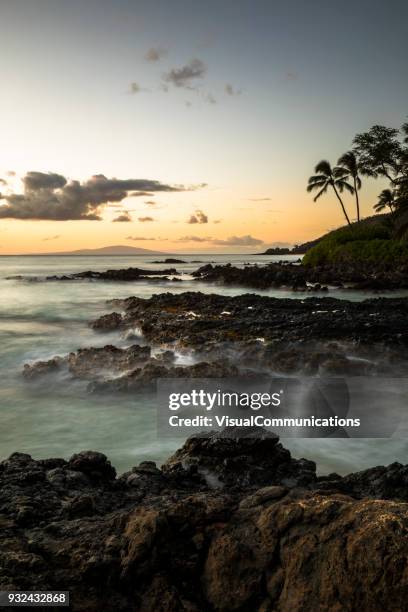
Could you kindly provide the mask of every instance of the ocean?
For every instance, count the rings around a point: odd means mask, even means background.
[[[106,301],[113,298],[124,298],[134,295],[147,298],[156,293],[192,291],[233,295],[249,292],[278,297],[303,297],[305,295],[283,290],[254,291],[241,288],[213,286],[193,280],[190,273],[206,263],[257,264],[279,259],[298,259],[294,257],[243,255],[206,255],[196,254],[174,256],[186,262],[182,264],[163,264],[165,256],[150,255],[146,256],[0,256],[0,320],[1,366],[0,405],[0,458],[4,459],[14,451],[27,452],[35,458],[68,457],[81,450],[90,449],[105,453],[120,473],[143,460],[164,461],[180,444],[180,440],[157,440],[155,406],[152,398],[137,396],[110,397],[89,394],[84,383],[38,382],[26,382],[22,376],[23,364],[64,354],[82,347],[114,344],[122,347],[131,344],[117,332],[98,334],[89,329],[88,322],[109,311]],[[395,461],[408,462],[408,441],[401,439],[292,439],[282,440],[295,457],[304,456],[317,462],[320,474],[336,471],[341,474]],[[174,266],[181,273],[182,283],[164,282],[110,282],[96,281],[66,282],[35,282],[39,277],[90,270],[100,271],[127,267],[157,269]],[[372,296],[368,293],[335,290],[328,294],[336,297],[359,300]],[[23,275],[28,280],[6,280],[11,276]]]

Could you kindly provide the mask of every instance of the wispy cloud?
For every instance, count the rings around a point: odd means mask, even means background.
[[[145,216],[143,217],[138,217],[138,221],[143,223],[148,222],[154,222],[155,220],[155,219],[149,216]]]
[[[179,242],[192,242],[207,243],[219,246],[253,246],[260,245],[264,243],[264,241],[253,237],[251,235],[237,236],[231,236],[225,239],[221,239],[213,238],[209,236],[205,237],[196,236],[192,235],[184,236],[176,240]]]
[[[120,215],[112,220],[112,222],[131,222],[132,220],[131,216],[129,215],[130,214],[126,212],[121,214]]]
[[[269,197],[263,197],[261,198],[248,198],[249,201],[258,202],[270,201],[273,199]]]
[[[45,237],[41,240],[45,241],[49,241],[56,240],[60,238],[60,235],[53,235],[55,236],[51,236]]]
[[[189,236],[184,236],[177,239],[177,242],[197,242],[201,243],[206,242],[210,242],[212,239],[209,237],[202,237],[191,235],[187,235]]]
[[[243,236],[233,236],[226,238],[228,239],[222,240],[216,239],[212,240],[212,244],[218,245],[233,246],[253,246],[263,244],[264,241],[253,237],[250,235],[245,235]]]
[[[161,47],[152,47],[145,53],[144,58],[147,62],[154,63],[158,62],[167,54],[167,50]]]
[[[164,82],[172,85],[177,88],[194,89],[197,87],[197,82],[203,79],[207,72],[207,67],[202,60],[196,58],[193,59],[187,64],[181,67],[172,69],[163,75]]]
[[[137,241],[153,241],[157,239],[153,237],[135,236],[128,236],[127,235],[126,240]]]

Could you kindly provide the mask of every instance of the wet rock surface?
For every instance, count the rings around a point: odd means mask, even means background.
[[[357,343],[378,341],[395,346],[408,344],[408,331],[406,325],[406,317],[408,313],[408,298],[370,299],[358,303],[328,297],[297,299],[287,299],[266,297],[253,294],[245,294],[232,297],[198,292],[186,292],[179,294],[163,293],[153,296],[149,299],[134,297],[123,300],[113,300],[111,306],[123,308],[122,327],[140,326],[146,339],[157,343],[176,342],[192,346],[211,341],[246,341],[261,338],[266,341],[293,343],[322,340],[343,340]]]
[[[155,270],[135,268],[130,267],[126,269],[114,269],[101,272],[97,271],[86,271],[77,273],[60,275],[54,275],[42,277],[35,277],[15,276],[7,277],[7,280],[49,281],[79,281],[83,280],[122,281],[133,281],[152,280],[156,277],[165,278],[169,276],[179,274],[175,268],[170,268],[159,270]]]
[[[102,453],[86,451],[66,459],[33,460],[28,454],[16,453],[0,464],[0,523],[3,531],[0,551],[0,589],[5,590],[70,590],[72,611],[195,611],[234,610],[269,611],[340,610],[406,610],[408,538],[407,467],[396,464],[367,470],[342,478],[336,474],[317,479],[313,462],[293,459],[272,433],[253,432],[242,439],[238,429],[191,439],[160,468],[147,460],[119,477]]]
[[[89,381],[91,391],[131,391],[154,387],[157,378],[215,378],[219,377],[285,374],[337,376],[405,376],[408,371],[408,328],[406,324],[408,312],[408,298],[382,298],[353,302],[331,298],[279,299],[250,294],[232,297],[194,292],[177,294],[163,293],[147,299],[135,297],[110,302],[110,306],[121,310],[104,315],[90,324],[96,332],[116,332],[133,339],[136,328],[149,346],[134,344],[124,349],[109,345],[99,348],[84,348],[65,356],[24,365],[23,375],[28,380],[34,380],[67,371],[72,377]],[[188,357],[186,362],[178,362],[179,355]]]
[[[198,280],[225,285],[235,285],[260,289],[285,287],[298,291],[328,291],[328,285],[335,287],[351,288],[359,290],[379,290],[386,291],[408,288],[408,263],[401,266],[384,265],[384,267],[374,266],[367,262],[363,264],[354,263],[340,264],[329,264],[312,267],[290,262],[273,262],[263,266],[250,265],[243,268],[230,265],[232,264],[220,265],[206,264],[192,274]]]

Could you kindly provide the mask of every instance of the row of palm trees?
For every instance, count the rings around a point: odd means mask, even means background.
[[[375,212],[381,212],[387,209],[395,215],[408,210],[408,123],[404,123],[400,130],[377,125],[372,127],[369,131],[356,135],[353,141],[353,149],[342,155],[333,168],[328,160],[321,160],[315,167],[315,174],[308,179],[307,192],[317,191],[314,202],[330,190],[334,192],[348,225],[352,225],[342,198],[343,192],[348,192],[355,196],[356,215],[357,221],[360,221],[360,207],[359,194],[362,184],[361,176],[377,178],[382,177],[388,179],[390,183],[390,188],[382,190],[374,207]]]
[[[337,164],[333,169],[329,161],[323,160],[318,163],[315,168],[315,174],[310,177],[308,182],[307,191],[310,192],[318,190],[317,194],[314,198],[315,202],[330,189],[333,190],[339,202],[348,225],[352,225],[350,219],[343,201],[340,194],[346,191],[355,196],[357,221],[360,221],[360,205],[358,192],[361,189],[362,183],[360,176],[363,172],[360,168],[357,158],[353,151],[348,151],[339,158]]]

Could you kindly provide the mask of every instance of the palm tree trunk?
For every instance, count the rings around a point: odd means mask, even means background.
[[[344,205],[342,200],[334,184],[332,182],[332,186],[337,197],[339,201],[341,206],[348,225],[351,225],[351,223]]]
[[[354,177],[354,186],[356,198],[357,219],[358,223],[360,220],[360,211],[359,200],[356,177]]]

